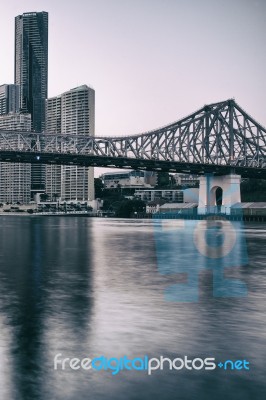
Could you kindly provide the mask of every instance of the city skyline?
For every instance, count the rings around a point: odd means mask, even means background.
[[[135,134],[165,125],[186,115],[206,104],[234,97],[236,101],[252,114],[262,125],[266,125],[265,106],[266,99],[263,66],[266,60],[263,44],[265,35],[265,27],[266,3],[258,0],[253,2],[236,0],[192,2],[152,0],[136,1],[118,0],[93,2],[89,1],[65,2],[63,12],[59,2],[43,1],[36,2],[28,0],[22,4],[15,0],[11,0],[3,9],[1,16],[1,25],[7,34],[7,38],[4,44],[6,59],[5,65],[0,67],[0,78],[2,83],[12,83],[12,52],[14,33],[12,32],[14,16],[27,11],[48,11],[50,20],[49,33],[50,40],[49,61],[49,82],[48,97],[52,97],[80,84],[87,84],[97,91],[96,135],[110,135]]]

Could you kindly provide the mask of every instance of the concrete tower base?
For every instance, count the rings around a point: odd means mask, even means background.
[[[237,203],[241,202],[240,187],[241,176],[233,174],[221,176],[214,176],[211,174],[207,174],[200,178],[199,201],[198,210],[198,214],[204,214],[222,212],[220,213],[230,214],[230,210],[231,206]],[[216,196],[216,191],[218,188],[222,189],[222,194],[221,205],[217,205]]]

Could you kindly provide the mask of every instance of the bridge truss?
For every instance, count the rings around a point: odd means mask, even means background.
[[[244,177],[266,178],[266,130],[241,108],[233,99],[221,102],[207,105],[189,116],[162,128],[138,135],[113,137],[93,137],[70,134],[24,132],[8,130],[0,130],[0,161],[31,163],[112,167],[147,170],[193,173],[201,174],[210,173],[221,175],[233,172],[238,173]]]

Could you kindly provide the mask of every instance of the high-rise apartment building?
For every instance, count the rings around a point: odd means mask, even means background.
[[[48,99],[46,103],[46,131],[49,133],[57,133],[95,136],[95,91],[86,85],[83,85],[66,92],[59,96]],[[63,200],[74,200],[85,201],[94,199],[94,169],[85,167],[73,166],[46,166],[46,192],[52,199],[56,193]]]
[[[29,164],[2,162],[0,164],[0,202],[5,203],[5,202],[14,203],[18,202],[26,204],[30,202],[31,174],[31,165]],[[0,115],[0,129],[14,131],[14,130],[31,131],[31,115],[29,114],[10,113],[5,115]],[[10,142],[12,145],[12,140],[16,140],[10,131]],[[0,146],[3,139],[0,138]]]
[[[19,87],[18,85],[10,84],[2,84],[4,85],[0,85],[0,115],[5,115],[11,112],[15,113],[19,111]]]
[[[30,200],[31,172],[31,164],[0,162],[0,202],[15,202],[28,203]],[[0,86],[0,129],[13,131],[18,130],[31,131],[31,118],[30,114],[19,114],[19,86],[12,84],[5,84]],[[12,136],[12,132],[10,132],[10,144],[14,140]],[[0,137],[0,145],[2,139]]]
[[[15,17],[15,84],[19,85],[20,89],[20,99],[19,104],[21,112],[31,114],[32,122],[32,130],[39,132],[45,131],[45,101],[47,97],[48,63],[48,12],[29,12]],[[44,190],[45,176],[44,177],[45,168],[41,165],[32,165],[32,173],[31,190],[33,194]]]
[[[61,96],[57,96],[46,100],[46,129],[45,127],[46,132],[55,133],[61,133]]]
[[[46,100],[46,132],[55,133],[61,133],[61,96],[57,96]],[[57,195],[62,198],[62,190],[61,179],[63,172],[63,167],[60,165],[53,165],[55,166],[46,165],[46,169],[45,190],[51,200]]]

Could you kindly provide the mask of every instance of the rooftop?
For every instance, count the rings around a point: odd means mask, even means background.
[[[251,208],[255,209],[256,208],[266,208],[266,202],[243,202],[241,203],[237,203],[232,206],[232,208],[245,208],[243,209]]]

